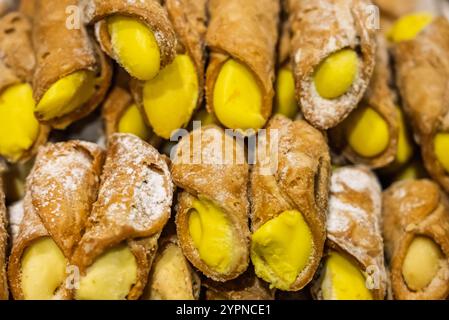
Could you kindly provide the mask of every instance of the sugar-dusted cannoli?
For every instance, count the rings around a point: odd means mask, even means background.
[[[228,135],[221,128],[211,125],[195,130],[180,141],[173,158],[172,173],[175,184],[183,190],[179,195],[176,220],[178,238],[184,254],[194,266],[211,279],[222,282],[235,279],[247,269],[249,261],[249,232],[248,221],[249,205],[247,193],[247,187],[249,176],[249,167],[245,158],[244,146]]]
[[[358,104],[362,98],[368,86],[375,64],[375,53],[376,47],[375,28],[369,8],[371,2],[367,0],[289,0],[287,4],[292,35],[291,44],[291,54],[296,87],[296,95],[305,118],[314,126],[321,129],[329,129],[341,123]]]
[[[206,26],[206,0],[166,0],[165,7],[176,34],[178,45],[176,49],[177,54],[173,62],[164,69],[154,78],[148,81],[135,81],[132,86],[133,94],[149,125],[158,136],[167,140],[179,129],[187,126],[197,108],[201,105],[203,98],[205,59],[204,41]]]
[[[251,204],[251,229],[252,233],[251,250],[251,258],[257,276],[269,282],[271,286],[286,291],[298,291],[311,281],[318,267],[322,256],[326,234],[326,221],[331,164],[328,146],[322,133],[302,120],[294,121],[278,114],[268,124],[266,134],[258,143],[257,161],[252,171],[250,192]]]
[[[210,20],[206,38],[207,44],[211,51],[211,55],[206,77],[206,92],[207,104],[209,111],[214,113],[219,122],[226,127],[245,131],[249,129],[258,129],[264,126],[271,115],[274,92],[275,54],[278,37],[278,26],[280,6],[279,1],[273,0],[209,0],[209,6]]]
[[[66,11],[72,7],[76,8],[78,0],[36,0],[33,33],[37,63],[33,81],[33,89],[36,102],[35,114],[39,121],[58,129],[63,129],[72,123],[90,114],[103,100],[109,87],[112,75],[112,69],[108,59],[91,39],[80,18],[76,13],[71,20]]]
[[[389,34],[390,38],[395,44],[393,49],[396,65],[396,74],[397,82],[406,113],[411,120],[416,140],[420,146],[424,164],[431,177],[435,180],[449,193],[449,101],[448,97],[449,77],[449,21],[443,17],[437,17],[424,13],[418,13],[401,18],[393,27]]]
[[[449,295],[449,200],[436,183],[429,180],[404,180],[396,183],[384,192],[383,199],[383,232],[387,259],[389,263],[392,289],[394,298],[402,300],[446,299]]]
[[[151,146],[136,136],[129,134],[116,134],[109,138],[109,146],[101,180],[98,197],[94,205],[84,233],[72,257],[72,263],[80,269],[80,280],[74,296],[78,300],[119,299],[135,300],[141,296],[146,285],[152,262],[157,250],[157,241],[170,215],[173,193],[173,187],[169,170],[165,159]]]
[[[27,17],[18,12],[11,12],[0,19],[0,135],[0,156],[11,162],[26,161],[37,152],[37,148],[47,140],[49,129],[46,125],[40,125],[34,114],[35,102],[33,98],[33,90],[31,85],[35,64],[35,60],[31,37],[31,25]]]
[[[87,23],[95,26],[96,37],[103,51],[116,61],[134,78],[144,81],[153,79],[160,71],[172,62],[176,54],[176,37],[166,12],[158,0],[142,0],[138,1],[116,0],[86,0],[84,8],[84,13]]]
[[[382,168],[394,163],[395,168],[406,164],[413,154],[413,148],[402,111],[398,106],[397,96],[392,87],[392,76],[386,41],[383,35],[378,34],[377,60],[373,76],[364,98],[357,109],[340,125],[330,134],[333,144],[342,151],[343,155],[353,163],[366,165],[372,168]]]
[[[0,161],[0,300],[7,300],[9,296],[7,276],[6,268],[7,260],[8,237],[7,228],[7,220],[6,213],[5,196],[3,186],[3,172],[5,169],[2,163]]]
[[[17,239],[14,243],[9,261],[8,274],[13,297],[17,300],[28,299],[33,300],[70,299],[72,295],[72,288],[66,282],[71,256],[82,235],[93,204],[97,196],[97,191],[99,184],[99,177],[104,156],[102,150],[94,144],[83,142],[74,141],[65,143],[49,144],[39,150],[34,167],[27,180],[24,204],[24,214]]]
[[[316,299],[331,300],[383,300],[386,294],[387,278],[384,262],[384,254],[381,227],[381,217],[382,189],[375,175],[366,166],[355,166],[351,167],[344,167],[334,170],[331,181],[331,193],[329,203],[329,213],[327,223],[327,251],[320,277],[314,285],[312,290]]]

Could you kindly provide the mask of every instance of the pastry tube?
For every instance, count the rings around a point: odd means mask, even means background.
[[[136,136],[129,134],[114,134],[110,139],[98,197],[94,205],[85,231],[73,255],[73,264],[79,267],[81,276],[78,289],[75,294],[75,299],[125,299],[134,300],[140,297],[146,285],[152,262],[157,249],[157,241],[163,228],[170,217],[173,189],[169,170],[164,158],[151,146]],[[121,279],[119,284],[116,279]]]
[[[335,128],[330,135],[334,145],[342,151],[343,155],[353,163],[366,165],[374,169],[386,167],[394,162],[398,165],[405,164],[412,155],[412,147],[402,112],[398,106],[397,97],[391,86],[392,82],[392,77],[386,41],[382,35],[378,33],[377,63],[370,84],[359,106],[343,123]]]
[[[313,287],[314,294],[317,299],[332,300],[384,300],[386,292],[387,277],[384,262],[383,241],[381,231],[381,217],[382,189],[375,175],[366,166],[351,166],[337,169],[333,171],[331,182],[329,206],[329,213],[327,223],[327,239],[326,244],[328,253],[325,259],[321,277]]]
[[[296,96],[300,104],[305,118],[314,126],[320,129],[328,129],[334,127],[343,121],[361,100],[368,86],[375,64],[375,52],[376,48],[375,27],[369,24],[373,21],[367,8],[372,2],[363,0],[290,0],[287,2],[292,36],[292,65],[296,86]]]
[[[250,269],[236,279],[223,283],[216,282],[209,279],[204,281],[203,286],[206,287],[206,291],[205,296],[206,300],[274,300],[275,290],[269,288],[268,284],[256,276],[253,269]]]
[[[84,8],[85,21],[89,24],[95,26],[95,35],[103,51],[116,61],[133,77],[143,81],[150,80],[156,76],[160,71],[172,62],[176,54],[176,37],[168,17],[159,0],[128,1],[124,0],[86,0]]]
[[[57,144],[48,144],[40,149],[32,171],[27,179],[24,203],[24,216],[21,223],[18,236],[14,243],[9,261],[8,274],[12,294],[15,300],[29,299],[33,300],[68,299],[72,298],[72,288],[66,285],[65,281],[72,254],[82,235],[93,204],[96,199],[101,168],[103,161],[103,152],[98,146],[86,142],[73,141]]]
[[[271,0],[249,0],[245,1],[233,0],[210,0],[209,5],[210,20],[206,36],[206,42],[211,51],[210,60],[206,76],[206,94],[208,110],[215,115],[222,125],[229,128],[245,131],[249,129],[259,129],[264,126],[272,113],[272,103],[274,95],[273,85],[275,74],[275,52],[278,39],[278,27],[280,7],[279,1]]]
[[[168,140],[178,129],[187,127],[194,113],[201,104],[203,99],[205,56],[204,40],[206,29],[206,0],[167,0],[164,4],[177,37],[176,56],[172,62],[154,78],[148,81],[134,81],[132,87],[133,94],[149,125],[158,136]]]
[[[442,17],[433,18],[429,16],[429,22],[411,39],[402,41],[396,41],[393,50],[396,63],[396,73],[397,83],[406,113],[411,121],[416,141],[420,145],[422,156],[425,166],[431,177],[441,185],[445,191],[449,193],[449,101],[447,91],[449,84],[449,21]],[[398,35],[392,37],[398,40]]]
[[[27,17],[18,12],[11,12],[0,19],[0,97],[2,101],[2,107],[0,111],[0,156],[11,162],[23,162],[35,155],[39,146],[46,142],[50,129],[44,125],[40,125],[34,115],[34,107],[33,92],[31,85],[35,64],[35,59],[31,39],[31,25]]]
[[[279,114],[271,119],[267,127],[267,133],[258,141],[257,160],[251,174],[250,198],[251,202],[251,229],[252,233],[251,256],[257,276],[269,282],[271,286],[286,291],[299,291],[312,280],[322,256],[326,234],[326,221],[331,163],[328,146],[323,134],[302,120],[293,121]]]
[[[6,217],[6,213],[5,198],[3,186],[3,177],[2,177],[4,169],[2,163],[0,163],[0,300],[8,300],[9,295],[7,278],[6,267],[6,259],[8,244],[7,221]]]
[[[247,269],[249,261],[249,235],[248,220],[249,206],[247,192],[247,187],[249,175],[249,168],[245,158],[244,146],[213,124],[195,130],[180,141],[172,157],[173,163],[171,168],[174,183],[183,190],[179,193],[176,219],[177,233],[183,253],[191,263],[205,275],[213,280],[222,282],[235,279]]]
[[[429,180],[405,180],[394,184],[383,193],[383,232],[385,244],[386,255],[389,265],[391,276],[391,281],[394,298],[402,300],[424,300],[447,299],[449,292],[449,200],[436,183]]]
[[[158,252],[154,261],[146,290],[142,298],[145,300],[198,300],[200,295],[201,281],[197,274],[190,265],[188,261],[184,256],[178,242],[176,235],[168,235],[160,239],[159,244]]]
[[[37,103],[35,113],[40,122],[51,126],[57,129],[64,129],[72,123],[88,115],[102,102],[110,85],[112,74],[112,68],[109,60],[92,41],[87,31],[77,15],[69,16],[66,10],[73,10],[79,3],[75,0],[36,0],[33,34],[37,62],[33,80],[34,97]]]

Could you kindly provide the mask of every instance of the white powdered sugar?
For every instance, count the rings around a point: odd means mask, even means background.
[[[19,233],[20,224],[21,224],[24,214],[23,201],[19,201],[10,205],[8,208],[8,222],[12,241],[14,244],[16,240]]]

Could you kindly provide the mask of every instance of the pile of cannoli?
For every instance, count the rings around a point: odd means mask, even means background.
[[[437,0],[0,0],[0,299],[27,300],[312,300],[433,300],[449,298],[449,1]]]

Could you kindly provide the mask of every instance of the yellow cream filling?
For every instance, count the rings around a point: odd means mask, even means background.
[[[135,135],[139,137],[144,140],[148,139],[150,135],[150,129],[146,125],[142,116],[136,104],[133,104],[125,111],[120,120],[118,126],[118,131],[121,133],[130,133]]]
[[[188,55],[182,54],[176,57],[174,61],[163,70],[153,79],[145,83],[143,91],[143,102],[146,115],[151,126],[156,134],[162,138],[169,139],[175,131],[186,126],[190,120],[198,102],[198,80],[196,70],[192,61]]]
[[[215,113],[218,120],[225,126],[232,129],[239,129],[243,130],[252,129],[260,129],[265,125],[266,121],[262,114],[262,92],[257,81],[252,73],[247,67],[233,59],[229,59],[222,67],[215,83],[213,100]]]
[[[313,248],[313,241],[311,231],[301,213],[295,210],[285,211],[275,218],[267,222],[252,235],[251,252],[251,258],[258,276],[268,282],[274,287],[283,290],[288,290],[295,281],[300,273],[308,265]]]
[[[436,157],[443,167],[448,174],[449,172],[449,133],[439,133],[435,136],[434,143],[434,150]]]
[[[357,53],[351,49],[343,49],[332,54],[325,59],[318,67],[314,75],[314,82],[317,92],[322,98],[329,99],[335,99],[345,94],[351,87],[356,78],[358,71],[358,67],[359,61]]]
[[[29,84],[17,84],[6,89],[0,96],[0,154],[14,161],[19,160],[25,152],[29,150],[33,145],[37,138],[39,133],[39,124],[34,115],[35,102],[34,102],[32,89]]]
[[[233,267],[236,258],[235,255],[236,249],[235,245],[234,234],[231,223],[224,212],[218,207],[210,201],[205,200],[194,200],[193,207],[190,212],[189,221],[189,233],[202,261],[217,272],[222,273],[227,273]]]
[[[137,282],[137,263],[135,257],[127,245],[121,245],[111,249],[102,255],[88,268],[85,276],[80,279],[79,288],[76,292],[76,300],[125,300],[129,293],[132,287]]]
[[[388,33],[387,37],[391,41],[398,43],[399,42],[412,40],[424,29],[431,23],[433,19],[433,15],[429,13],[423,12],[406,15],[395,22],[395,23]]]
[[[36,241],[24,251],[21,261],[21,285],[24,299],[29,300],[49,300],[53,299],[56,291],[64,282],[66,269],[66,260],[62,252],[53,240],[49,236]]]
[[[400,114],[399,127],[399,132],[396,159],[395,161],[397,165],[403,165],[409,161],[413,154],[413,146],[406,126],[403,111],[398,108]]]
[[[322,294],[324,300],[373,300],[372,294],[366,285],[366,281],[365,277],[359,268],[359,267],[342,255],[334,251],[332,251],[327,258],[324,267],[324,277],[321,286]]]
[[[390,138],[388,124],[374,109],[367,107],[360,107],[354,111],[345,122],[345,131],[346,139],[349,145],[353,150],[355,152],[361,156],[368,158],[377,156],[386,150],[389,144]]]
[[[151,80],[157,75],[160,69],[161,59],[159,46],[154,34],[145,24],[134,18],[122,16],[114,16],[107,19],[108,28],[111,40],[112,48],[114,53],[117,58],[119,64],[133,77],[143,81]]]
[[[42,119],[46,121],[66,115],[79,108],[87,102],[93,95],[95,91],[95,74],[90,71],[77,71],[59,80],[51,86],[38,103],[36,107],[35,111]]]
[[[276,95],[275,114],[281,114],[289,118],[293,119],[298,111],[298,106],[296,101],[295,92],[295,86],[294,79],[292,71],[287,68],[283,68],[279,70],[276,85]]]
[[[419,236],[413,240],[408,249],[402,266],[402,273],[405,281],[409,289],[417,291],[421,290],[428,286],[437,273],[440,267],[439,261],[444,257],[439,246],[434,241],[427,237]]]

